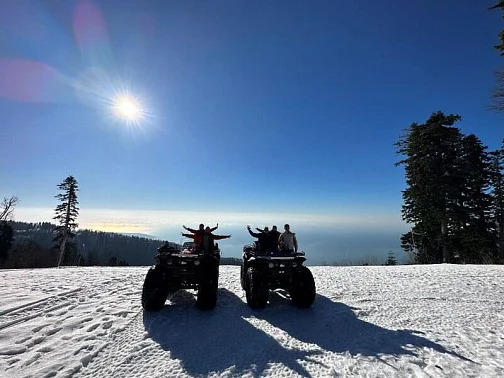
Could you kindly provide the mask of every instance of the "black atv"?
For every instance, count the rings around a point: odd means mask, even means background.
[[[141,299],[143,308],[147,311],[157,311],[162,309],[167,299],[181,289],[191,289],[197,291],[197,306],[203,310],[211,310],[215,308],[217,300],[217,295],[219,271],[220,251],[217,247],[212,253],[206,253],[201,250],[195,250],[191,248],[191,243],[185,243],[181,250],[166,244],[159,248],[156,257],[156,265],[150,268],[144,280]]]
[[[304,252],[288,254],[276,253],[259,254],[257,244],[244,246],[243,251],[243,260],[241,268],[241,284],[242,288],[246,293],[246,298],[248,305],[252,308],[262,308],[266,307],[269,296],[269,290],[283,289],[289,292],[292,303],[298,307],[303,308],[308,308],[313,304],[316,294],[315,282],[311,271],[303,264],[306,260]]]

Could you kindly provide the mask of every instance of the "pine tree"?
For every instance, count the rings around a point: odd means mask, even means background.
[[[499,50],[500,54],[500,55],[504,55],[504,30],[501,30],[498,35],[500,42],[499,44],[494,46],[495,49]],[[490,8],[488,9],[492,10],[496,9],[500,9],[502,18],[504,19],[504,0],[499,0],[497,3]]]
[[[492,216],[492,197],[489,192],[491,184],[491,165],[487,149],[475,135],[464,136],[458,128],[452,127],[461,117],[454,115],[445,116],[442,112],[433,113],[424,125],[412,124],[406,135],[397,144],[399,153],[407,156],[396,165],[405,164],[407,189],[403,191],[403,219],[414,225],[411,231],[401,236],[401,245],[406,252],[415,253],[416,263],[462,262],[469,263],[480,263],[494,259],[496,255],[496,228]]]
[[[458,149],[462,136],[458,128],[451,127],[462,118],[458,115],[445,115],[439,111],[432,114],[425,124],[413,123],[402,138],[395,144],[398,148],[397,153],[406,157],[395,165],[405,165],[405,172],[407,188],[403,192],[404,203],[402,207],[402,218],[408,223],[413,224],[412,232],[405,234],[401,237],[402,245],[415,250],[417,263],[437,263],[450,261],[452,252],[449,245],[449,226],[450,220],[454,215],[453,200],[463,180],[461,172],[456,165]]]
[[[394,253],[391,251],[389,251],[388,256],[388,258],[386,262],[386,265],[397,265],[397,261],[396,261]]]
[[[490,106],[491,109],[495,111],[500,112],[504,111],[504,69],[501,68],[495,72],[496,80],[496,85],[493,91],[492,96],[493,102]],[[500,55],[504,57],[504,30],[501,30],[498,35],[500,42],[498,45],[494,45],[494,48],[499,51]],[[501,11],[501,16],[504,20],[504,0],[499,0],[496,4],[488,9],[493,10],[495,9]]]
[[[59,250],[59,257],[58,266],[71,264],[74,262],[77,255],[77,249],[73,240],[77,226],[76,220],[78,215],[77,198],[78,184],[73,176],[69,176],[57,187],[63,192],[54,197],[58,199],[62,202],[55,208],[56,215],[52,218],[59,222],[59,226],[56,227],[56,236],[53,240],[54,244],[54,248]]]
[[[14,240],[14,230],[7,222],[3,221],[0,224],[0,267],[3,267],[9,256],[9,251],[11,247]]]
[[[500,260],[504,262],[504,138],[501,147],[501,148],[490,153],[491,161],[491,178],[492,192],[491,190],[492,198],[492,218],[496,228],[497,250],[497,255]]]
[[[490,161],[487,149],[475,135],[471,134],[462,138],[458,153],[456,165],[459,170],[461,180],[453,198],[453,217],[451,221],[451,239],[450,243],[456,251],[461,261],[468,263],[480,263],[494,259],[496,254],[495,223],[491,219],[492,198],[489,192],[491,181]]]

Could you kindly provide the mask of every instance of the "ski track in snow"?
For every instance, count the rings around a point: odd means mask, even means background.
[[[55,377],[150,377],[286,377],[297,376],[348,377],[504,377],[504,266],[458,266],[445,264],[426,266],[362,267],[310,267],[315,277],[318,295],[312,309],[297,309],[280,293],[271,293],[269,306],[263,310],[252,310],[247,306],[239,282],[239,266],[221,266],[218,303],[214,311],[205,312],[197,310],[193,291],[180,291],[158,313],[144,313],[140,304],[141,287],[148,267],[94,268],[74,268],[0,271],[0,377]]]

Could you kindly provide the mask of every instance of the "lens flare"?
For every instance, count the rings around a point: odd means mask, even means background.
[[[115,100],[114,109],[117,116],[126,120],[127,121],[137,121],[142,118],[142,111],[140,106],[134,98],[130,97],[121,97]]]

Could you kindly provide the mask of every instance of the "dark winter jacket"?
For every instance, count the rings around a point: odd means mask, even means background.
[[[270,230],[266,232],[263,229],[255,228],[259,231],[266,234],[268,238],[267,243],[267,247],[268,251],[272,251],[274,252],[278,250],[278,241],[281,234],[279,231],[275,230]]]
[[[272,230],[268,232],[269,246],[272,251],[277,251],[278,249],[278,242],[280,235],[281,235],[279,231],[276,231]]]
[[[249,229],[248,230],[251,236],[258,238],[259,250],[262,254],[263,253],[267,252],[270,248],[269,247],[269,241],[268,234],[263,232],[257,233],[254,232]]]

